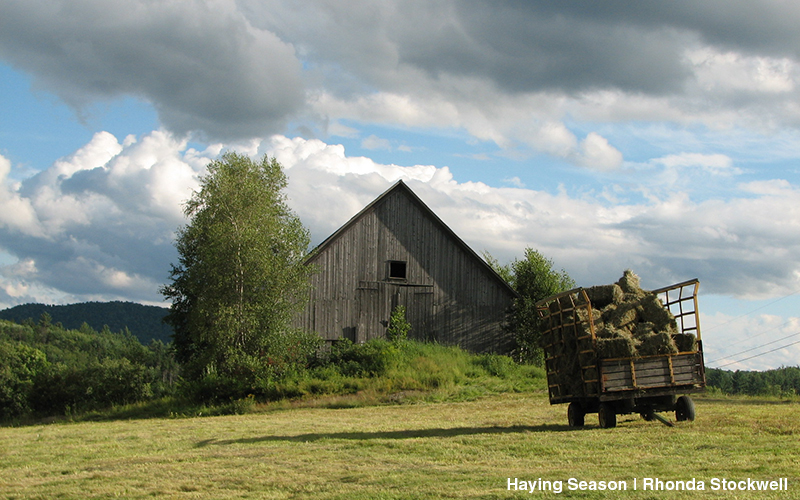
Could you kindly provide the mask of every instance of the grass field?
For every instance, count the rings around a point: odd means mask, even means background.
[[[464,498],[755,498],[759,499],[800,498],[800,422],[797,403],[704,397],[696,398],[698,420],[671,428],[633,416],[621,416],[617,429],[598,429],[595,415],[587,415],[587,428],[573,431],[566,426],[565,406],[550,406],[542,392],[490,396],[458,403],[427,403],[336,409],[320,408],[258,409],[253,413],[231,416],[68,423],[0,428],[0,495],[4,498],[230,498],[369,499]],[[746,492],[710,491],[712,477],[742,480],[788,479],[788,491]],[[647,477],[664,480],[705,481],[706,491],[641,491],[642,480]],[[564,481],[562,494],[508,490],[508,479]],[[627,492],[567,491],[568,478],[589,481],[627,481]],[[640,489],[632,491],[634,477]]]

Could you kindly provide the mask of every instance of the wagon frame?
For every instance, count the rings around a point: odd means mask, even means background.
[[[706,385],[702,344],[699,321],[697,295],[700,280],[694,279],[652,291],[675,318],[679,334],[693,334],[696,338],[696,350],[648,356],[604,358],[599,355],[591,302],[585,289],[577,288],[543,299],[535,304],[544,325],[542,336],[550,404],[569,403],[568,420],[571,427],[582,427],[586,414],[598,413],[600,427],[615,427],[617,415],[639,413],[647,420],[657,419],[668,425],[672,424],[656,412],[675,411],[677,421],[695,420],[694,403],[687,394],[704,391]],[[577,353],[573,360],[560,359],[567,352]],[[564,366],[570,366],[568,374]]]

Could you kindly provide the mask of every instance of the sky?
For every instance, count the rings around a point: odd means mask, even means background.
[[[117,300],[166,305],[158,291],[176,260],[174,231],[186,222],[181,211],[210,161],[226,150],[279,159],[288,175],[288,201],[318,243],[401,178],[477,253],[488,252],[504,264],[521,257],[526,247],[537,249],[582,286],[612,283],[631,268],[649,289],[699,277],[701,324],[707,365],[729,369],[766,369],[800,364],[800,29],[800,5],[793,2],[754,0],[673,2],[444,0],[440,1],[136,0],[0,0],[0,308],[31,302],[58,303]]]

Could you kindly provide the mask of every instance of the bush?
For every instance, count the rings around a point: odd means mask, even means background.
[[[398,347],[385,339],[373,339],[361,344],[355,344],[347,339],[341,339],[332,346],[328,362],[337,366],[338,370],[345,376],[379,376],[384,375],[392,363],[398,356]]]
[[[132,403],[148,399],[152,396],[146,366],[135,364],[124,358],[120,359],[106,359],[100,362],[94,362],[83,368],[60,364],[52,365],[37,375],[30,401],[33,410],[43,414],[71,413],[77,411],[85,411],[111,407],[115,405]]]
[[[483,354],[477,356],[474,361],[477,365],[483,368],[489,375],[504,379],[508,377],[516,367],[516,365],[510,357],[493,354]]]
[[[404,306],[398,305],[393,310],[390,316],[389,325],[386,334],[387,339],[396,345],[404,343],[407,339],[408,335],[411,330],[411,326],[406,317],[406,310]]]

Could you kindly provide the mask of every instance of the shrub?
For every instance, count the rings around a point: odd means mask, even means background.
[[[393,310],[390,316],[389,324],[386,335],[387,339],[395,344],[400,344],[406,341],[409,333],[411,330],[411,326],[406,317],[406,310],[404,306],[398,305]]]
[[[332,347],[329,357],[329,363],[336,365],[341,373],[346,376],[379,376],[384,375],[392,363],[398,356],[398,349],[396,345],[383,339],[372,339],[362,344],[355,344],[347,339],[339,339]]]
[[[503,379],[508,377],[516,367],[513,361],[510,357],[493,354],[483,354],[475,357],[474,360],[475,364],[481,367],[490,375]]]

